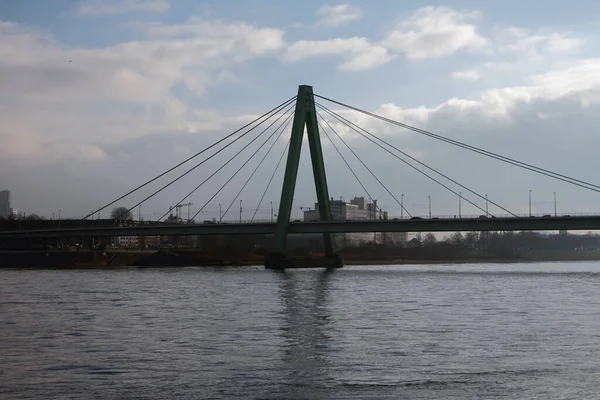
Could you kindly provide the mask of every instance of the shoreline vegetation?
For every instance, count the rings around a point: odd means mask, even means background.
[[[96,240],[89,238],[64,238],[55,242],[44,240],[8,240],[0,243],[0,268],[90,268],[207,266],[212,267],[263,265],[273,241],[273,235],[203,235],[197,236],[177,236],[157,237],[154,245],[143,238],[129,249],[115,247],[116,241],[113,237]],[[345,237],[338,238],[339,255],[345,265],[397,265],[420,264],[495,263],[566,261],[600,261],[600,235],[589,232],[585,234],[572,234],[563,230],[557,234],[523,231],[518,232],[456,232],[448,235],[442,240],[432,233],[417,233],[411,240],[395,244],[391,242],[354,244]],[[307,258],[317,259],[323,256],[324,249],[321,235],[291,235],[288,239],[287,257],[298,259]],[[308,264],[316,265],[319,261]]]
[[[260,266],[264,265],[264,255],[251,253],[243,254],[212,254],[208,252],[182,249],[166,250],[121,250],[97,251],[0,251],[0,268],[23,269],[23,268],[40,269],[92,269],[138,267],[162,268],[175,267],[215,267]],[[429,251],[412,252],[405,255],[389,255],[366,252],[355,254],[341,254],[345,265],[391,265],[436,264],[495,263],[514,263],[564,261],[600,261],[600,250],[561,251],[544,250],[540,251],[525,251],[515,255],[495,255],[482,252],[454,252],[450,254],[439,254]],[[321,254],[312,254],[313,258]]]

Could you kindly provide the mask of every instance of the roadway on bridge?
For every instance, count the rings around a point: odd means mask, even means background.
[[[600,216],[576,216],[570,217],[565,217],[467,218],[383,220],[339,221],[302,222],[290,222],[289,233],[296,234],[374,232],[443,232],[466,231],[511,231],[534,230],[541,231],[564,230],[600,230]],[[229,224],[201,224],[145,225],[124,227],[80,228],[8,231],[0,232],[0,239],[24,238],[92,237],[141,236],[200,235],[275,234],[276,223],[263,223]]]

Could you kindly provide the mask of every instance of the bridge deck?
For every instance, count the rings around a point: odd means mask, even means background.
[[[289,233],[297,234],[318,233],[383,232],[437,232],[470,231],[573,230],[600,230],[600,216],[585,216],[569,217],[558,217],[489,218],[437,219],[339,221],[313,222],[290,222]],[[21,230],[6,231],[0,232],[0,239],[15,238],[97,237],[123,236],[214,235],[267,234],[275,234],[276,223],[249,223],[247,224],[181,224],[139,225],[124,227],[86,227],[55,229]]]

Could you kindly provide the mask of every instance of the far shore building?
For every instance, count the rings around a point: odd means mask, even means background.
[[[140,244],[142,248],[146,248],[155,249],[160,247],[161,243],[161,237],[159,236],[140,236],[138,239],[138,243]]]
[[[11,195],[10,191],[6,190],[2,190],[1,192],[0,190],[0,217],[4,218],[8,218],[12,215],[11,200]]]
[[[116,243],[118,247],[123,248],[139,248],[139,237],[137,236],[121,236],[116,238]]]
[[[356,197],[349,202],[342,200],[338,200],[330,199],[330,211],[333,220],[380,220],[388,219],[388,213],[381,210],[377,200],[370,202],[363,197]],[[335,234],[336,244],[341,247],[348,246],[357,246],[368,243],[374,243],[400,246],[405,244],[407,240],[407,232],[367,232],[365,233],[343,233]],[[304,211],[304,221],[317,221],[320,219],[319,214],[319,206],[316,202],[314,209],[310,210]]]

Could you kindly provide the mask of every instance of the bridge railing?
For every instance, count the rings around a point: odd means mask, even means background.
[[[224,224],[242,224],[275,223],[277,219],[250,220],[225,220],[219,223]],[[574,212],[570,213],[557,213],[556,218],[565,217],[600,216],[600,212]],[[515,216],[524,218],[528,218],[530,217],[529,213],[516,213],[515,215],[507,214],[494,214],[490,213],[489,217],[504,218],[514,218]],[[449,215],[442,214],[438,215],[432,215],[431,219],[457,219],[459,218],[458,214],[454,215]],[[485,217],[485,214],[462,214],[460,218],[465,219],[473,219]],[[554,213],[532,213],[531,217],[541,218],[544,217],[554,217]],[[388,216],[388,220],[410,220],[412,217],[397,215],[399,216]],[[289,222],[312,222],[310,221],[304,221],[302,217],[296,218],[292,217]],[[204,223],[209,224],[217,224],[220,222],[214,221],[197,221],[196,223],[200,224]],[[429,215],[413,215],[413,218],[416,217],[423,219],[429,219]],[[335,222],[340,220],[334,218]]]
[[[0,231],[40,230],[57,229],[94,228],[110,228],[128,226],[154,226],[159,225],[170,226],[186,224],[186,221],[177,222],[173,221],[166,222],[146,221],[130,221],[124,222],[107,219],[86,220],[76,219],[64,219],[60,220],[0,220]],[[271,220],[272,219],[251,220],[242,219],[228,220],[220,222],[211,220],[199,221],[192,222],[197,225],[210,224],[228,224],[232,225],[241,224],[254,224],[275,223],[276,219]],[[581,217],[600,216],[600,212],[567,212],[556,214],[556,218],[575,217]],[[554,213],[533,213],[530,217],[541,218],[554,218]],[[458,215],[432,215],[431,219],[458,219]],[[462,214],[461,219],[481,218],[485,214]],[[388,216],[388,220],[410,220],[411,217],[405,216]],[[514,215],[506,214],[489,214],[497,218],[514,218]],[[428,215],[415,215],[411,218],[430,219]],[[518,213],[516,217],[529,218],[529,213]],[[301,218],[292,218],[290,222],[310,222],[305,221]]]
[[[600,216],[600,212],[566,212],[564,213],[557,213],[556,218],[564,217],[572,217],[595,216]],[[489,217],[504,218],[514,218],[515,216],[524,218],[528,218],[530,217],[529,213],[515,213],[515,215],[507,214],[490,213]],[[485,212],[480,214],[462,214],[460,218],[465,219],[481,218],[485,216]],[[438,215],[432,214],[432,219],[452,219],[459,218],[459,215]],[[531,217],[541,218],[542,217],[555,217],[554,213],[532,213]],[[402,219],[407,220],[412,218],[405,215],[403,216],[388,216],[388,220]],[[423,219],[429,219],[429,215],[413,215],[412,219],[416,217]]]

